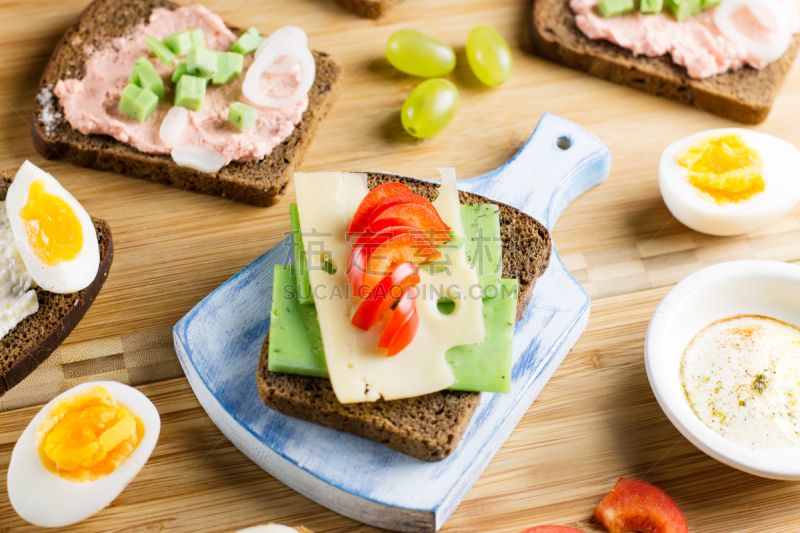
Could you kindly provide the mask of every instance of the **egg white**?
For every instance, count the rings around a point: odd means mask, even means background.
[[[240,530],[236,533],[297,533],[297,529],[282,525],[278,524],[270,523],[270,524],[255,526]]]
[[[117,382],[101,381],[81,384],[61,394],[49,403],[36,415],[23,432],[13,449],[8,470],[7,485],[9,498],[14,509],[24,520],[41,527],[60,527],[77,523],[95,514],[109,505],[137,475],[151,455],[159,436],[161,423],[158,412],[150,400],[138,390]],[[38,427],[57,401],[82,391],[94,385],[103,386],[113,398],[143,423],[145,432],[142,440],[132,454],[114,472],[97,480],[83,483],[69,481],[48,470],[41,461],[36,446],[36,435]]]
[[[681,223],[699,232],[722,236],[743,234],[767,225],[785,214],[800,201],[800,150],[787,142],[768,134],[740,128],[726,128],[700,132],[677,141],[665,149],[661,158],[659,170],[659,185],[662,196],[669,210]],[[747,145],[758,151],[763,163],[762,174],[765,184],[765,190],[744,201],[719,205],[709,196],[696,188],[687,181],[688,170],[678,164],[675,156],[686,148],[707,138],[738,133]]]
[[[9,188],[6,198],[6,209],[16,244],[26,268],[37,285],[50,292],[59,293],[73,293],[81,290],[90,285],[97,275],[100,257],[98,239],[92,220],[80,203],[51,175],[26,160],[19,170]],[[27,204],[30,186],[36,180],[41,180],[44,184],[44,190],[61,198],[71,206],[79,220],[83,234],[83,247],[73,260],[63,261],[57,265],[48,265],[37,256],[28,238],[24,221],[19,217],[20,210]]]

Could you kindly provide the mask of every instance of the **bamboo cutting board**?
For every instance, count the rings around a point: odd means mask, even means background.
[[[436,166],[455,166],[461,176],[476,176],[499,166],[523,145],[543,112],[550,111],[577,123],[596,135],[614,154],[609,181],[572,203],[555,226],[554,240],[565,264],[594,300],[587,330],[443,530],[517,532],[534,525],[554,523],[603,532],[590,517],[594,507],[621,475],[655,483],[673,497],[687,517],[692,532],[786,532],[800,530],[800,484],[755,478],[712,460],[682,438],[657,405],[645,376],[642,347],[649,316],[670,287],[690,272],[721,261],[748,258],[800,261],[800,210],[795,210],[764,230],[739,238],[713,238],[689,231],[670,216],[657,191],[657,164],[662,150],[674,140],[703,129],[735,125],[728,121],[553,65],[527,53],[527,29],[530,7],[525,0],[404,0],[376,23],[343,12],[332,0],[210,0],[203,3],[232,24],[269,31],[287,23],[305,27],[312,47],[330,52],[345,68],[344,89],[311,147],[302,170],[373,170],[434,179]],[[375,531],[312,503],[259,469],[222,436],[195,399],[170,348],[169,328],[209,292],[281,240],[289,229],[288,205],[295,197],[292,183],[284,200],[265,210],[127,178],[40,160],[29,136],[32,102],[43,67],[58,38],[86,4],[84,0],[38,0],[34,2],[0,2],[0,166],[15,169],[27,158],[54,174],[93,215],[108,219],[114,232],[116,255],[108,281],[85,318],[25,391],[0,402],[0,531],[32,531],[10,508],[4,483],[12,446],[38,408],[30,406],[81,380],[107,378],[134,383],[155,402],[163,418],[162,436],[147,466],[111,507],[69,531],[228,531],[270,521],[307,526],[316,531]],[[417,81],[391,69],[381,52],[390,33],[408,27],[427,32],[457,48],[460,65],[451,77],[461,90],[461,110],[451,126],[438,136],[420,143],[403,134],[398,108]],[[515,72],[509,83],[494,89],[481,88],[467,69],[462,46],[471,27],[490,23],[504,34],[514,50]],[[757,128],[800,146],[800,73],[794,68],[767,122]]]

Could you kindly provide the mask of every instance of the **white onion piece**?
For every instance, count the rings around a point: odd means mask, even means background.
[[[773,0],[725,0],[714,10],[713,19],[715,24],[723,35],[731,41],[744,46],[750,54],[758,59],[771,62],[780,58],[786,51],[790,44],[792,35],[789,26],[789,13],[786,13],[786,3]],[[731,21],[731,16],[743,7],[752,7],[751,12],[759,21],[762,25],[772,28],[777,21],[776,34],[771,41],[764,43],[755,42],[739,31]],[[761,9],[766,9],[773,13],[776,21],[766,20]]]
[[[295,41],[308,48],[308,38],[303,29],[297,26],[288,25],[280,28],[268,36],[259,46],[254,55],[255,60],[259,57],[267,46],[271,39],[275,37],[284,37]],[[266,72],[272,74],[283,74],[290,73],[298,62],[292,58],[286,57],[279,63],[275,63],[268,68]]]
[[[312,54],[309,49],[292,39],[282,36],[271,37],[270,42],[259,57],[254,62],[247,71],[242,88],[244,96],[256,106],[270,108],[282,108],[297,103],[305,97],[313,85],[316,72],[316,65]],[[259,86],[260,79],[267,70],[271,66],[280,58],[289,56],[300,64],[301,72],[301,78],[297,88],[293,94],[286,98],[276,99],[262,92]]]
[[[178,143],[185,128],[187,126],[189,117],[187,109],[179,106],[173,106],[163,119],[159,132],[159,137],[166,145],[171,146]]]
[[[286,74],[291,73],[294,68],[298,63],[294,58],[288,57],[284,57],[278,62],[274,63],[268,68],[266,72],[270,74]]]
[[[307,35],[302,28],[297,26],[287,25],[276,30],[265,39],[259,46],[255,52],[254,58],[258,59],[272,38],[276,37],[285,37],[293,40],[299,43],[304,47],[308,47],[308,40]]]
[[[180,166],[191,168],[201,172],[212,173],[218,172],[225,165],[225,157],[217,151],[201,147],[193,146],[180,146],[172,150],[171,155],[176,164]]]

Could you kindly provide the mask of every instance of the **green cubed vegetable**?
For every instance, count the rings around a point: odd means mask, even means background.
[[[681,21],[695,16],[701,13],[702,9],[701,4],[701,0],[666,0],[666,6],[670,13],[679,21]]]
[[[213,85],[222,85],[228,83],[240,75],[243,70],[243,66],[244,56],[234,52],[217,52],[217,71],[212,80]]]
[[[183,75],[188,74],[187,61],[180,61],[174,70],[172,74],[172,78],[171,78],[174,83],[177,83]]]
[[[598,0],[598,7],[603,17],[609,18],[610,17],[614,17],[634,10],[634,0]]]
[[[158,96],[148,89],[144,89],[134,84],[128,84],[123,90],[121,94],[119,107],[121,112],[130,118],[139,122],[145,122],[153,113],[157,108],[159,99]]]
[[[133,78],[132,82],[144,89],[148,89],[152,92],[157,95],[159,99],[164,99],[165,95],[163,80],[151,63],[145,56],[136,61],[131,79]]]
[[[179,56],[186,55],[194,45],[190,33],[187,29],[186,31],[175,33],[165,38],[164,39],[164,44],[175,54]]]
[[[205,97],[207,80],[191,75],[188,74],[181,76],[176,86],[174,105],[186,108],[187,109],[196,111],[202,107]]]
[[[165,65],[171,65],[176,58],[175,54],[166,46],[161,41],[154,37],[148,35],[146,42],[158,59]]]
[[[228,116],[228,121],[240,130],[245,131],[249,130],[255,123],[258,116],[258,113],[256,109],[240,102],[236,102],[230,106]]]
[[[263,41],[264,37],[260,35],[258,31],[255,27],[252,27],[241,35],[231,48],[231,51],[244,55],[254,52]]]
[[[722,0],[701,0],[701,6],[702,10],[710,9],[719,6]]]
[[[198,28],[189,31],[192,43],[192,46],[197,47],[206,47],[206,43],[205,36],[203,30]]]
[[[641,13],[646,14],[658,14],[662,11],[663,7],[663,0],[640,0],[640,5],[639,9]]]
[[[202,47],[194,46],[189,52],[187,56],[187,69],[190,74],[197,77],[206,78],[211,78],[216,74],[218,69],[217,60],[217,53]]]

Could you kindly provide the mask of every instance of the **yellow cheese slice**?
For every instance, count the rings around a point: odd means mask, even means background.
[[[309,260],[309,274],[322,336],[327,366],[334,390],[339,401],[345,403],[398,399],[419,396],[446,389],[455,381],[444,354],[455,345],[481,343],[485,335],[481,296],[477,274],[468,263],[464,248],[448,256],[452,263],[445,271],[437,273],[420,272],[421,282],[417,289],[416,305],[420,324],[416,336],[406,348],[394,357],[386,357],[386,351],[376,347],[384,326],[378,325],[366,333],[349,323],[356,307],[345,274],[352,245],[346,239],[346,233],[356,209],[368,192],[367,175],[348,173],[295,173],[295,181],[299,214],[304,246]],[[440,215],[456,236],[465,238],[461,218],[455,174],[452,170],[442,171],[443,182],[435,205]],[[438,297],[444,294],[456,301],[455,311],[448,315],[440,313],[437,306]],[[332,275],[322,268],[322,262],[331,260],[336,270]]]

